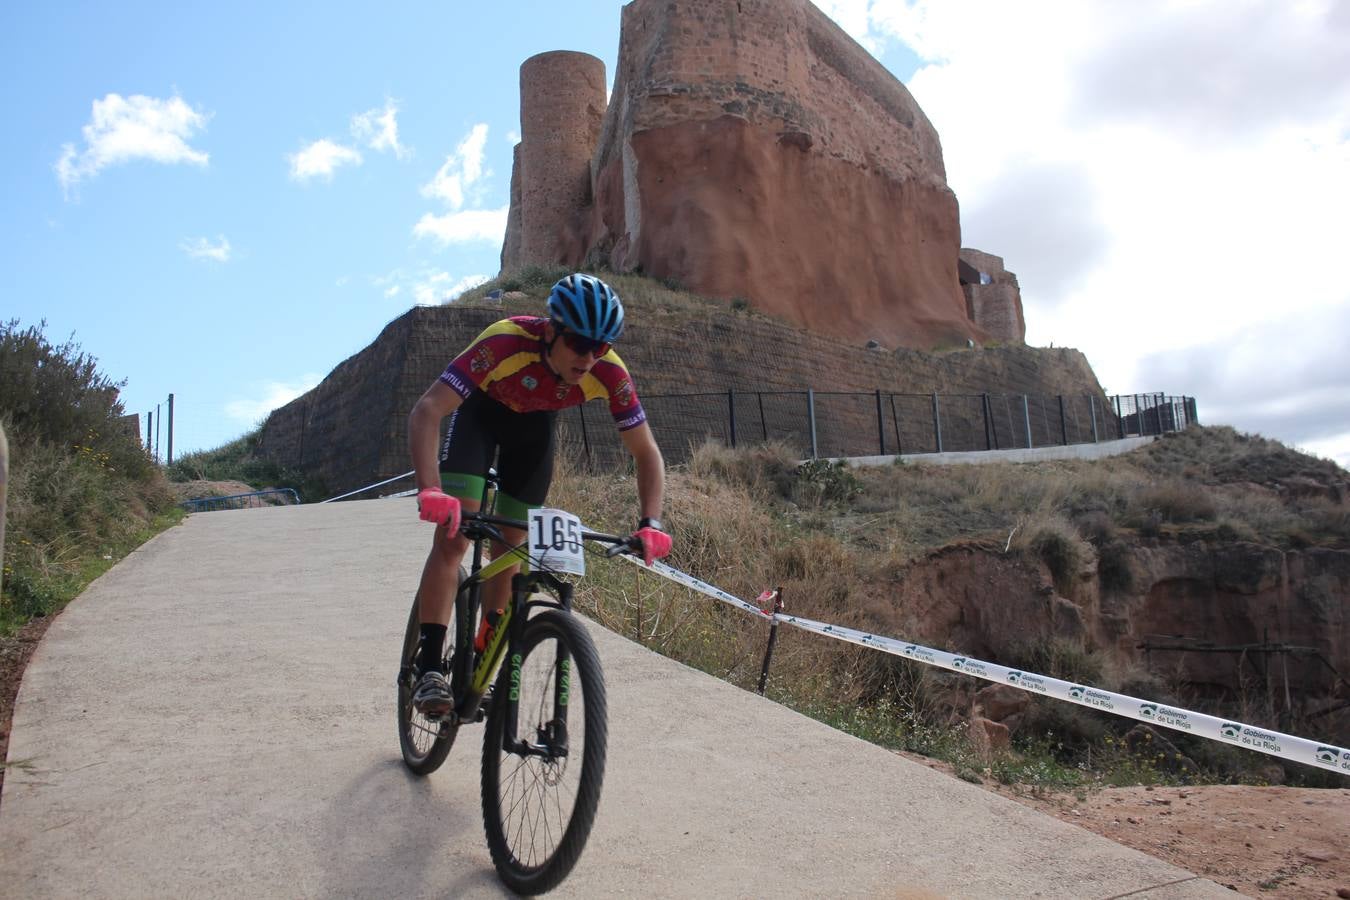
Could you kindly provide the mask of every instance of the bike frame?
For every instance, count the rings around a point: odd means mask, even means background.
[[[454,605],[462,627],[456,628],[457,642],[451,672],[451,688],[455,699],[454,722],[459,723],[478,721],[485,715],[483,700],[508,655],[516,669],[512,685],[518,685],[521,654],[508,652],[522,641],[531,608],[540,607],[572,611],[573,585],[547,571],[531,571],[528,539],[483,565],[483,544],[489,540],[500,540],[502,526],[527,530],[527,523],[480,512],[465,513],[462,531],[474,544],[470,574],[459,586]],[[525,570],[512,577],[510,599],[482,654],[472,650],[472,634],[484,583],[520,563]],[[570,688],[570,659],[562,653],[557,660],[553,722],[562,729],[552,748],[536,748],[515,738],[515,715],[508,716],[507,749],[516,752],[565,752],[566,717]],[[494,510],[497,487],[495,473],[489,473],[484,486],[482,509]],[[629,539],[612,535],[583,531],[580,538],[616,544],[626,543]],[[513,688],[506,697],[494,697],[493,702],[517,703],[518,694]],[[536,599],[531,599],[541,588],[549,592]]]

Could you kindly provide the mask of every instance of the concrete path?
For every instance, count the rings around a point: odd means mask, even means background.
[[[28,669],[17,704],[0,813],[0,895],[7,897],[488,897],[504,895],[488,858],[478,799],[480,728],[465,729],[443,769],[425,780],[409,776],[400,761],[394,715],[394,674],[407,608],[431,529],[416,520],[410,500],[200,513],[146,545],[97,581],[54,622]],[[788,896],[1175,898],[1232,896],[1214,883],[916,764],[671,661],[590,624],[605,666],[610,700],[610,752],[599,816],[581,862],[555,894],[566,897],[755,897]]]

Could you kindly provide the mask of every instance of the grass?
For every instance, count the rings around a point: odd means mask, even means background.
[[[1182,473],[1173,447],[1163,440],[1148,451],[1109,461],[933,468],[904,465],[855,470],[820,462],[800,465],[787,448],[773,444],[732,450],[712,443],[696,449],[687,464],[668,472],[665,520],[672,529],[680,567],[737,596],[751,600],[766,588],[782,587],[789,613],[913,640],[914,612],[878,600],[892,595],[914,563],[962,546],[1031,569],[1043,565],[1064,598],[1095,577],[1102,596],[1134,589],[1130,549],[1140,541],[1243,538],[1288,547],[1299,532],[1323,546],[1350,547],[1343,507],[1326,500],[1273,493],[1256,484],[1224,489],[1223,473],[1319,472],[1330,483],[1346,475],[1311,462],[1299,468],[1261,442],[1238,440],[1224,429],[1185,437],[1202,468]],[[990,754],[971,742],[961,722],[980,681],[790,628],[781,628],[766,693],[779,702],[877,744],[945,760],[960,777],[1059,790],[1121,784],[1262,783],[1264,757],[1166,733],[1196,769],[1181,769],[1164,754],[1129,749],[1123,735],[1138,723],[1056,701],[1034,698],[1010,752]],[[577,607],[611,628],[671,657],[751,691],[756,689],[768,628],[754,617],[643,574],[629,564],[598,559],[590,564]],[[1079,637],[1030,636],[997,662],[1191,709],[1200,703],[1160,675],[1124,668]],[[570,471],[562,460],[550,502],[576,512],[594,528],[623,529],[637,506],[632,474]],[[1301,770],[1290,775],[1305,784],[1342,783],[1335,775]],[[1244,463],[1237,454],[1244,447],[1282,464]]]
[[[184,454],[166,469],[167,477],[173,482],[208,481],[237,481],[246,483],[256,490],[278,487],[289,487],[297,490],[302,502],[315,502],[326,498],[331,495],[323,479],[258,457],[255,452],[262,434],[259,428],[218,448]]]
[[[53,615],[101,573],[149,537],[179,520],[167,481],[140,446],[139,435],[125,424],[119,396],[120,384],[107,378],[73,340],[55,345],[46,339],[41,326],[21,329],[16,321],[0,325],[0,419],[8,436],[11,450],[3,566],[3,592],[0,596],[0,637],[8,637],[34,617]]]

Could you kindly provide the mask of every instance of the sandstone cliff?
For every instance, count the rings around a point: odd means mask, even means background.
[[[532,57],[521,69],[522,144],[513,180],[512,213],[502,253],[503,271],[529,264],[597,265],[672,280],[710,297],[737,299],[810,329],[861,344],[872,338],[888,346],[929,347],[997,337],[1011,341],[1009,297],[993,291],[972,307],[963,295],[957,270],[960,236],[957,200],[947,185],[938,134],[903,85],[807,0],[635,0],[623,8],[618,70],[603,121],[603,65],[580,54],[553,53]]]

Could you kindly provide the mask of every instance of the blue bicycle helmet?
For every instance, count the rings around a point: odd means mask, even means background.
[[[547,303],[549,317],[574,333],[599,342],[612,343],[619,338],[623,330],[624,312],[620,297],[605,283],[592,275],[577,273],[561,278],[552,288]]]

